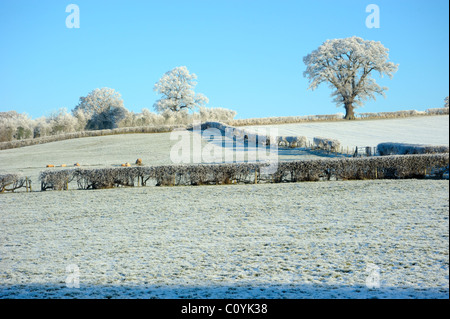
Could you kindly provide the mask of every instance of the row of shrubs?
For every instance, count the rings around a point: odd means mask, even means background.
[[[183,164],[177,165],[149,166],[124,167],[87,169],[83,168],[67,169],[57,171],[49,170],[41,172],[39,177],[41,184],[41,190],[53,189],[56,190],[65,190],[72,181],[76,181],[79,189],[102,189],[123,186],[146,186],[149,180],[153,181],[156,186],[187,185],[219,184],[244,183],[250,182],[249,177],[253,173],[260,170],[260,166],[267,166],[267,164],[249,163],[241,164],[211,164],[187,165]]]
[[[377,145],[378,154],[383,156],[388,155],[396,155],[419,154],[430,154],[445,153],[449,153],[449,146],[439,146],[418,144],[396,143],[381,143]]]
[[[432,109],[428,109],[424,111],[410,110],[391,112],[364,113],[358,113],[356,117],[363,119],[380,119],[399,118],[419,116],[442,115],[449,115],[449,108],[434,108]]]
[[[235,119],[227,123],[234,126],[266,125],[277,125],[295,123],[329,121],[335,121],[344,120],[344,114],[338,113],[339,114],[323,115],[299,116],[276,117],[241,119]],[[449,108],[445,107],[446,108],[438,108],[428,109],[424,111],[410,110],[390,112],[359,113],[355,113],[356,119],[384,119],[401,118],[418,116],[447,115],[449,114]]]
[[[287,124],[308,122],[325,121],[332,121],[343,120],[345,114],[339,113],[338,114],[320,115],[295,116],[275,117],[259,118],[239,119],[235,119],[228,122],[229,125],[236,126],[264,125],[276,125]]]
[[[16,148],[41,144],[84,137],[91,137],[111,135],[125,134],[140,133],[159,133],[170,132],[176,129],[181,128],[185,128],[185,125],[161,125],[157,126],[128,127],[111,129],[99,130],[85,131],[75,132],[49,136],[38,138],[31,139],[17,140],[6,142],[0,143],[0,150]]]
[[[388,179],[422,178],[431,174],[438,178],[442,178],[444,173],[448,173],[449,161],[449,154],[428,154],[422,155],[389,156],[361,158],[332,158],[298,161],[278,162],[274,169],[270,171],[271,163],[251,163],[176,165],[124,167],[87,169],[83,168],[44,171],[40,173],[41,189],[63,190],[68,188],[69,183],[76,181],[79,189],[101,189],[125,186],[146,186],[149,181],[153,181],[156,186],[195,185],[246,183],[259,183],[263,182],[272,183],[310,181],[333,180]]]
[[[351,158],[339,158],[323,159],[303,161],[297,161],[281,162],[276,173],[271,176],[274,182],[289,182],[308,181],[331,180],[331,179],[342,180],[381,179],[398,179],[421,178],[432,175],[437,178],[443,178],[444,174],[448,173],[449,161],[449,154],[427,154],[425,155],[387,156],[379,157]]]
[[[2,142],[0,142],[0,150],[22,147],[82,137],[98,136],[131,133],[155,133],[170,132],[176,128],[184,128],[188,126],[183,122],[185,124],[157,125],[152,125],[129,127],[124,127],[113,129],[85,131],[80,131],[55,135]],[[322,121],[332,121],[343,120],[344,114],[340,114],[325,115],[297,116],[260,118],[242,119],[237,119],[225,121],[227,125],[237,126],[260,125],[270,125],[296,123]],[[409,111],[369,113],[362,113],[356,114],[357,119],[375,119],[396,118],[416,116],[435,115],[449,115],[449,108],[436,108],[423,111],[417,111],[413,110]],[[135,120],[131,125],[140,122]],[[203,120],[205,118],[200,116],[199,120]]]

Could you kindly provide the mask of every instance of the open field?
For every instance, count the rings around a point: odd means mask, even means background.
[[[306,136],[311,142],[315,136],[335,139],[339,140],[344,148],[354,149],[357,146],[369,146],[376,147],[379,143],[388,142],[439,145],[449,145],[449,116],[442,115],[436,116],[394,119],[354,121],[325,122],[321,123],[307,123],[261,126],[247,126],[246,128],[258,131],[266,132],[271,128],[276,128],[279,135],[288,136]]]
[[[0,151],[0,174],[20,172],[32,179],[34,189],[37,189],[39,172],[46,169],[47,164],[58,166],[65,163],[69,167],[78,162],[84,167],[102,167],[119,166],[127,161],[133,164],[137,158],[142,158],[144,165],[156,165],[173,164],[169,152],[179,140],[170,140],[171,133],[153,133],[149,134],[131,134],[81,138]],[[254,127],[247,127],[268,134],[271,128],[277,129],[279,135],[289,136],[304,135],[312,142],[313,138],[319,136],[338,139],[343,147],[351,149],[356,146],[374,146],[382,142],[400,142],[439,145],[449,145],[449,117],[444,115],[401,119],[371,120],[348,122],[334,122],[291,124]],[[278,161],[292,160],[311,159],[323,156],[300,149],[278,149]],[[209,143],[223,149],[219,153],[224,154],[226,149],[222,147],[222,142],[218,143],[216,141],[208,142],[202,138],[202,148]],[[192,147],[194,133],[189,133],[191,142],[191,153],[199,152]],[[241,147],[237,152],[245,152],[246,156],[250,153]]]
[[[34,186],[37,187],[39,173],[46,168],[47,164],[55,165],[55,169],[65,163],[69,167],[73,167],[74,163],[78,163],[83,167],[92,167],[119,166],[124,163],[128,162],[132,164],[139,158],[143,159],[143,163],[147,165],[152,165],[171,164],[170,151],[177,141],[170,141],[170,133],[152,133],[150,134],[137,134],[115,135],[96,137],[88,137],[61,141],[50,143],[0,151],[0,172],[19,172],[31,177]],[[203,144],[207,142],[202,141]]]
[[[449,180],[391,180],[341,181],[246,185],[178,187],[141,187],[83,191],[79,190],[39,192],[38,174],[48,164],[72,166],[76,161],[84,167],[112,167],[141,158],[145,165],[171,164],[170,150],[178,141],[170,139],[170,133],[133,134],[83,138],[0,151],[0,172],[20,172],[32,178],[34,191],[0,194],[0,298],[449,298],[448,252],[449,248]],[[281,135],[321,136],[340,140],[343,145],[374,146],[382,141],[448,145],[448,116],[418,118],[350,122],[289,124],[277,126]],[[301,150],[279,150],[279,160],[314,158],[320,156]],[[66,268],[72,265],[78,266],[80,288],[66,288],[66,280],[71,273]],[[369,289],[365,284],[373,269],[379,270],[380,287]],[[202,148],[209,143],[202,140]]]
[[[0,298],[7,298],[449,298],[448,237],[449,181],[417,180],[397,180],[392,181],[363,181],[184,187],[152,187],[83,191],[17,193],[0,196]],[[78,266],[80,288],[66,288],[65,280],[70,273],[65,268],[70,265]],[[369,289],[366,283],[370,266],[379,268],[380,287]]]
[[[171,133],[153,133],[151,134],[137,134],[115,135],[96,137],[90,137],[60,141],[56,142],[0,151],[0,173],[20,173],[31,178],[35,190],[39,190],[39,173],[45,169],[47,164],[55,165],[55,169],[59,169],[62,164],[72,167],[75,162],[86,168],[115,167],[127,162],[134,164],[137,158],[141,158],[144,165],[168,165],[173,164],[170,154],[171,149],[178,143],[179,139],[171,140]],[[201,158],[205,145],[214,145],[219,149],[212,158],[220,161],[224,160],[225,148],[216,141],[209,142],[199,136],[196,140],[200,140],[202,147],[198,150],[193,147],[195,133],[184,131],[189,136],[190,144],[191,160],[196,156]],[[318,158],[319,156],[303,150],[280,150],[277,158],[281,160]],[[257,159],[255,148],[253,150],[239,146],[234,154],[238,157],[237,153],[241,153],[243,159],[247,160],[249,154],[255,154],[252,158]],[[211,161],[203,161],[204,164]]]

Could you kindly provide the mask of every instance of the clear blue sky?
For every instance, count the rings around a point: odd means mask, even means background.
[[[314,1],[286,0],[182,0],[178,1],[98,0],[0,0],[0,111],[14,110],[27,113],[34,118],[49,114],[63,107],[72,110],[81,98],[95,88],[110,87],[122,94],[126,108],[137,113],[143,108],[151,109],[158,96],[153,90],[153,85],[166,72],[177,66],[185,66],[199,77],[196,92],[205,94],[210,100],[209,107],[223,107],[238,111],[237,118],[344,113],[343,108],[337,108],[330,97],[331,90],[324,84],[315,91],[307,91],[308,81],[302,76],[305,69],[302,58],[328,39],[359,36],[367,40],[381,41],[390,51],[390,60],[401,65],[393,79],[383,78],[381,84],[388,86],[387,99],[380,97],[374,102],[369,102],[357,112],[375,112],[442,107],[444,98],[448,95],[449,77],[449,0],[367,0],[318,0]],[[66,29],[66,6],[73,3],[80,7],[80,29]],[[380,29],[366,28],[366,6],[373,3],[380,7]]]

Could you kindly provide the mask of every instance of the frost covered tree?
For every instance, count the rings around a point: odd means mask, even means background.
[[[177,112],[181,110],[191,110],[197,107],[203,106],[209,102],[208,98],[202,94],[193,92],[197,82],[194,80],[198,77],[194,74],[190,74],[186,66],[180,66],[182,67],[177,67],[166,73],[162,77],[154,86],[154,91],[162,95],[161,99],[155,102],[154,107],[157,113],[162,113],[168,111]]]
[[[120,94],[113,89],[109,88],[103,88],[99,89],[97,88],[89,93],[86,97],[80,97],[80,101],[73,111],[73,115],[79,119],[83,118],[86,122],[86,129],[109,129],[116,128],[121,120],[125,118],[128,111],[123,105],[123,101]]]
[[[77,118],[67,112],[66,108],[61,108],[56,112],[52,113],[46,120],[49,125],[51,129],[50,135],[55,135],[64,133],[68,133],[76,131],[77,125]]]
[[[376,72],[382,77],[387,74],[391,79],[398,68],[398,65],[388,61],[389,56],[388,54],[389,50],[383,46],[380,42],[368,41],[358,37],[354,36],[349,38],[329,40],[325,42],[317,49],[303,58],[307,68],[303,75],[310,81],[309,89],[314,90],[322,83],[326,82],[334,90],[332,94],[335,103],[339,106],[343,105],[346,111],[345,119],[355,119],[354,108],[363,105],[363,102],[369,99],[376,99],[375,94],[385,95],[384,91],[388,89],[387,87],[380,87],[371,76]]]
[[[15,139],[18,140],[25,139],[33,137],[33,128],[35,124],[33,120],[26,114],[21,114],[14,111],[7,112],[0,112],[0,142],[11,141]]]
[[[444,107],[447,107],[448,109],[449,105],[449,96],[447,96],[444,100]]]

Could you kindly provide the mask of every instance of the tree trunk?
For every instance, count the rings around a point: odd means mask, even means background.
[[[355,118],[354,112],[354,108],[352,104],[353,103],[347,103],[344,105],[346,112],[345,119],[348,120],[354,120]]]

